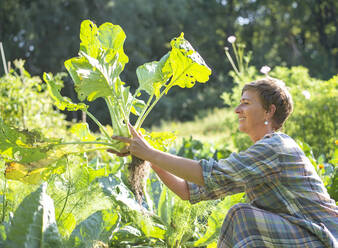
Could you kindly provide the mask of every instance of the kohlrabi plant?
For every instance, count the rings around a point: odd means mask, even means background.
[[[171,40],[171,50],[158,61],[149,62],[138,67],[136,71],[139,85],[133,94],[127,84],[121,80],[120,75],[129,59],[125,53],[123,47],[126,36],[121,26],[105,23],[98,27],[88,19],[81,23],[80,36],[81,43],[78,56],[65,61],[65,66],[74,82],[74,87],[80,102],[75,103],[60,94],[62,86],[50,73],[44,73],[43,78],[47,84],[49,92],[55,102],[55,106],[61,110],[76,111],[81,110],[98,125],[101,135],[97,136],[91,134],[86,123],[81,123],[73,127],[81,140],[66,141],[59,139],[46,139],[37,132],[27,132],[10,127],[0,120],[0,136],[2,137],[0,147],[0,155],[7,160],[7,172],[11,179],[16,179],[19,173],[21,178],[26,178],[33,175],[35,181],[46,175],[42,172],[52,163],[57,167],[57,161],[67,154],[100,149],[112,149],[118,152],[124,148],[125,144],[112,139],[111,135],[131,136],[128,127],[131,114],[137,115],[137,120],[134,127],[139,131],[144,121],[156,104],[174,86],[191,88],[197,82],[203,83],[208,81],[211,71],[202,58],[184,37],[183,33],[178,37]],[[132,157],[132,161],[129,167],[129,181],[137,197],[141,199],[144,175],[145,162]],[[103,98],[108,108],[112,126],[103,126],[93,114],[88,111],[88,106],[83,101],[93,101],[99,98]],[[149,95],[146,104],[139,96],[144,93]]]

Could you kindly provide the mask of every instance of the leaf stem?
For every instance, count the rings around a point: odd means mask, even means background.
[[[68,142],[56,143],[52,145],[72,145],[74,144],[83,145],[89,144],[96,145],[94,144],[99,145],[114,146],[112,143],[102,142],[91,141],[85,142],[77,141],[79,142],[74,141],[76,142]]]
[[[232,45],[234,52],[237,63],[240,69],[240,62],[238,54],[237,49],[235,42],[233,42]]]
[[[135,125],[135,129],[138,130],[139,130],[139,129],[141,126],[144,120],[144,118],[143,118],[145,114],[146,110],[147,112],[148,107],[150,104],[153,98],[154,94],[154,92],[149,98],[146,104],[146,105],[142,111],[142,112],[138,119],[137,120],[136,124]]]
[[[68,179],[67,192],[65,202],[64,201],[63,207],[57,219],[57,223],[61,217],[63,213],[65,208],[68,201],[69,195],[70,197],[71,184],[69,180],[69,177]],[[68,157],[66,157],[66,158],[67,169],[66,169],[69,173],[69,166]]]
[[[108,139],[112,142],[113,142],[112,138],[110,136],[107,132],[102,124],[97,120],[95,116],[92,115],[89,111],[85,110],[85,113],[98,125],[100,129]]]
[[[141,113],[143,114],[141,118],[140,117],[140,121],[136,127],[136,130],[138,130],[142,125],[145,119],[149,114],[150,112],[154,107],[163,95],[164,95],[165,91],[166,90],[163,90],[158,98],[156,98],[154,102],[153,102],[149,108],[145,108],[146,111],[145,114]],[[153,98],[154,94],[151,96],[151,100]]]
[[[174,84],[185,72],[189,70],[192,65],[191,63],[187,68],[186,68],[173,80],[171,80],[171,81],[161,93],[157,99],[156,97],[156,99],[152,104],[147,110],[147,112],[143,115],[141,120],[139,124],[136,128],[137,129],[141,127],[145,119],[153,108],[164,94],[165,92],[166,94],[169,90]]]
[[[140,88],[137,88],[137,89],[134,94],[131,101],[130,106],[127,111],[127,115],[129,116],[131,111],[131,109],[133,105],[134,100],[135,100],[138,93],[140,92]],[[143,112],[142,113],[143,115]]]
[[[231,56],[227,50],[225,50],[226,55],[232,66],[236,73],[236,74],[240,76],[240,74],[236,66],[233,61]]]
[[[108,97],[106,97],[104,98],[108,108],[110,114],[112,126],[113,126],[113,120],[114,116],[113,118],[113,112],[112,105],[111,105],[109,100]]]
[[[240,44],[238,46],[238,55],[239,61],[238,59],[239,70],[241,73],[242,74],[244,73],[243,58],[244,49],[244,45]]]

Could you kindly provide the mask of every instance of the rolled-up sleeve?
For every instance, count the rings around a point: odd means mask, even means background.
[[[270,145],[270,144],[263,141],[259,141],[244,152],[237,153],[233,153],[226,159],[219,160],[218,162],[212,159],[208,160],[201,160],[199,163],[202,168],[205,186],[200,186],[190,182],[187,182],[189,190],[191,203],[195,203],[204,200],[213,199],[217,199],[227,195],[243,192],[247,186],[253,185],[275,180],[281,169],[278,165],[278,155]]]

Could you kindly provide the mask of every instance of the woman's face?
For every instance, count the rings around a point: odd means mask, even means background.
[[[263,124],[266,120],[267,115],[267,111],[263,107],[260,100],[257,92],[253,90],[244,91],[240,101],[240,104],[236,107],[235,112],[238,116],[239,120],[239,130],[246,133],[250,136],[253,141],[255,141],[263,137],[266,133],[267,126]]]

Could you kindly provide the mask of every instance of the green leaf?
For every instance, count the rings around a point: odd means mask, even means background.
[[[93,214],[79,224],[74,230],[71,235],[69,239],[69,247],[77,247],[90,248],[94,247],[95,242],[99,240],[107,244],[111,235],[114,229],[119,225],[120,221],[120,217],[118,213],[107,210],[101,210],[103,211],[98,211]]]
[[[193,87],[196,81],[202,83],[204,83],[209,80],[209,77],[211,73],[211,69],[207,66],[203,59],[199,54],[191,45],[188,41],[184,39],[184,35],[182,32],[179,37],[175,38],[171,41],[171,45],[172,49],[169,56],[168,61],[170,63],[166,63],[162,71],[167,74],[172,73],[172,78],[166,90],[167,92],[172,86],[177,85],[183,88],[188,86],[188,88]]]
[[[8,126],[0,117],[0,155],[6,162],[6,170],[5,172],[6,178],[21,181],[32,184],[38,184],[47,179],[52,174],[59,174],[60,167],[64,167],[62,160],[63,157],[70,154],[86,152],[98,147],[98,145],[60,145],[61,140],[55,139],[47,139],[41,135],[41,133],[35,130],[34,131],[22,130]]]
[[[1,224],[0,227],[0,247],[4,247],[5,243],[6,238],[7,240],[6,230],[6,226],[3,224]]]
[[[50,148],[44,139],[38,131],[32,131],[30,132],[26,130],[21,131],[15,128],[9,126],[5,124],[3,120],[0,117],[0,155],[7,160],[16,161],[24,163],[28,163],[46,158],[46,153]]]
[[[141,212],[146,210],[141,206],[138,203],[135,199],[132,193],[127,186],[123,183],[121,179],[116,176],[112,175],[108,176],[110,177],[105,177],[99,178],[100,185],[102,189],[105,194],[112,197],[114,201],[123,208],[129,209],[133,211],[136,211]]]
[[[163,185],[162,190],[159,201],[158,206],[158,214],[162,221],[168,226],[171,224],[171,213],[173,204],[173,200],[174,198],[170,196],[171,193],[166,186]]]
[[[106,97],[112,95],[111,89],[108,82],[106,77],[102,74],[103,68],[97,60],[93,58],[82,52],[83,57],[77,58],[73,58],[65,61],[65,66],[72,78],[75,84],[75,89],[78,94],[79,101],[84,101],[86,98],[88,101],[92,101],[100,97]]]
[[[62,244],[55,220],[54,207],[53,201],[46,193],[47,184],[43,184],[34,192],[29,195],[21,202],[14,215],[12,224],[9,228],[6,244],[8,248],[27,247],[48,247],[53,248],[62,247]]]
[[[75,84],[75,89],[81,101],[85,100],[92,101],[99,97],[116,96],[112,91],[115,90],[114,85],[120,74],[124,68],[124,65],[129,61],[123,50],[123,45],[126,37],[124,32],[120,26],[109,23],[104,23],[98,29],[95,24],[88,20],[84,20],[81,25],[80,36],[81,41],[79,57],[71,58],[65,62],[65,66],[69,72]]]
[[[132,193],[122,181],[117,177],[119,176],[111,175],[108,177],[103,177],[98,180],[100,184],[104,193],[112,198],[121,208],[121,212],[125,214],[125,218],[126,217],[130,218],[135,225],[148,237],[163,239],[166,230],[164,225],[162,221],[157,216],[150,213],[144,208],[136,202],[135,198]],[[117,234],[121,239],[120,235],[129,235],[127,231],[127,234],[124,229],[121,233]],[[134,228],[131,229],[134,230]]]
[[[123,227],[116,232],[115,231],[111,240],[113,246],[114,245],[118,245],[115,247],[118,247],[120,243],[127,242],[131,244],[136,243],[141,239],[142,239],[142,233],[136,228],[132,226],[128,225],[127,225]]]
[[[99,42],[97,36],[98,31],[97,27],[94,23],[89,20],[85,20],[81,23],[80,32],[80,38],[81,42],[80,45],[80,50],[85,52],[86,53],[90,56],[95,58],[98,56],[99,52]]]
[[[205,246],[209,244],[212,244],[218,238],[222,225],[223,222],[228,210],[234,205],[240,202],[243,198],[244,193],[239,193],[239,194],[228,196],[222,201],[218,203],[216,207],[211,214],[208,219],[208,227],[205,234],[198,240],[194,243],[194,246]]]
[[[96,137],[92,134],[91,133],[89,129],[88,123],[86,123],[80,122],[82,123],[77,123],[73,125],[70,129],[70,132],[76,135],[82,141],[95,141],[96,139]]]
[[[155,223],[158,222],[155,218],[150,219],[143,215],[141,215],[145,218],[140,219],[137,224],[139,225],[142,232],[148,237],[159,239],[163,239],[162,240],[165,238],[166,228],[160,223]]]
[[[131,109],[131,113],[132,113],[137,116],[141,116],[139,115],[141,114],[143,109],[145,108],[146,104],[145,105],[144,101],[138,99],[134,99],[133,103],[132,101]]]
[[[139,90],[143,90],[145,91],[150,95],[154,94],[158,98],[160,94],[160,89],[167,81],[169,77],[169,75],[162,72],[162,70],[169,57],[169,53],[162,57],[160,61],[155,61],[143,64],[143,65],[138,67],[136,71],[139,83]]]
[[[76,104],[72,102],[67,98],[62,96],[60,93],[61,87],[57,85],[52,74],[43,73],[43,78],[44,80],[47,84],[48,90],[51,96],[55,102],[54,101],[55,106],[61,110],[65,110],[66,109],[70,111],[87,110],[88,106],[82,103]]]
[[[64,218],[61,218],[57,219],[57,222],[60,234],[62,235],[60,236],[66,237],[70,236],[70,235],[76,226],[76,220],[74,214],[73,214],[70,212],[64,212],[64,215],[68,217]]]

